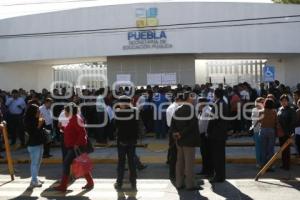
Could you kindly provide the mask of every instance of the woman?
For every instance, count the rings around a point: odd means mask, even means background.
[[[290,107],[289,104],[289,97],[285,94],[280,97],[280,102],[281,106],[277,114],[278,118],[278,121],[282,131],[282,135],[278,135],[280,144],[281,147],[286,142],[294,131],[295,130],[296,114],[295,110]],[[281,168],[285,170],[289,170],[290,168],[290,147],[287,147],[282,153],[282,164]]]
[[[60,113],[58,120],[58,126],[60,134],[61,140],[60,138],[61,143],[62,155],[63,161],[66,154],[66,149],[64,145],[64,138],[63,133],[64,135],[64,130],[68,124],[70,119],[70,109],[69,105],[67,105],[63,108],[65,109]]]
[[[74,151],[80,150],[80,152],[84,152],[86,150],[87,144],[87,134],[85,129],[83,126],[83,120],[77,114],[78,110],[77,106],[73,103],[70,103],[67,108],[64,109],[70,114],[70,118],[69,122],[65,128],[63,128],[64,135],[64,139],[65,155],[63,163],[63,175],[62,180],[59,186],[54,188],[56,189],[56,190],[64,192],[67,190],[68,182],[69,182],[70,170],[71,165],[73,161],[76,157],[76,152]],[[89,173],[84,176],[87,181],[87,184],[81,189],[85,189],[88,190],[93,188],[94,184],[93,179],[90,173]]]
[[[38,180],[38,175],[43,155],[43,137],[42,128],[44,124],[44,119],[40,118],[40,113],[38,105],[34,104],[30,104],[26,112],[24,120],[25,129],[29,136],[28,142],[28,146],[27,148],[30,155],[31,163],[31,177],[32,177],[30,185],[32,187],[40,187],[42,186],[42,182]]]
[[[257,167],[259,168],[261,167],[260,164],[262,163],[261,158],[261,138],[259,137],[259,133],[261,124],[259,123],[259,119],[260,113],[263,109],[264,98],[260,97],[256,99],[255,104],[255,108],[252,109],[252,113],[251,117],[252,121],[252,128],[254,133],[253,138],[255,142],[255,146],[256,156]]]
[[[275,141],[275,132],[277,124],[277,113],[275,109],[275,104],[273,100],[268,98],[267,98],[264,104],[264,109],[261,113],[260,119],[259,121],[261,125],[261,130],[260,128],[259,136],[261,140],[261,161],[260,165],[263,166],[270,160],[274,153]]]

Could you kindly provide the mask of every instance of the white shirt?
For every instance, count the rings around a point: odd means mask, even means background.
[[[244,90],[243,89],[240,93],[241,98],[242,100],[246,100],[249,101],[250,99],[250,95],[248,91]]]
[[[253,130],[256,134],[257,133],[260,131],[261,123],[258,122],[260,115],[261,110],[259,110],[259,109],[255,107],[255,108],[252,109],[251,120],[252,118],[252,124],[251,128],[253,128]]]
[[[60,114],[58,120],[58,121],[64,128],[68,125],[70,117],[66,117],[64,109]]]
[[[50,109],[47,109],[45,105],[43,105],[39,107],[40,112],[42,116],[45,121],[45,124],[48,125],[52,125],[53,121],[52,119],[52,115]]]
[[[110,106],[106,106],[106,111],[109,117],[109,119],[110,121],[114,119],[115,117],[114,113],[111,107]]]
[[[198,122],[199,130],[200,134],[204,134],[203,133],[207,134],[207,130],[210,116],[211,116],[211,107],[208,105],[206,105],[202,110],[201,114],[198,115]]]
[[[174,102],[170,105],[169,106],[166,111],[166,116],[167,126],[170,127],[171,125],[171,121],[174,114],[179,105],[175,102]]]

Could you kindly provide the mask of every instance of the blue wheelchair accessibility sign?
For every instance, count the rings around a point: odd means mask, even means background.
[[[273,82],[275,79],[275,67],[273,66],[267,65],[263,68],[263,72],[264,82]]]

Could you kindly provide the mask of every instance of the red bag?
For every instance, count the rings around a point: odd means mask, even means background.
[[[87,153],[83,153],[75,159],[74,160],[72,164],[72,172],[75,178],[85,177],[83,176],[91,172],[93,168],[92,160],[89,157]]]

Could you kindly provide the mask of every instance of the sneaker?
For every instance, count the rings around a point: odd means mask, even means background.
[[[122,184],[116,182],[114,185],[114,187],[117,191],[118,190],[122,189]]]
[[[136,168],[140,171],[141,171],[147,168],[147,165],[141,165]]]
[[[42,187],[42,184],[39,182],[31,182],[30,185],[31,188]]]

